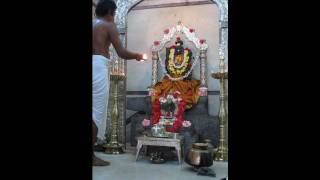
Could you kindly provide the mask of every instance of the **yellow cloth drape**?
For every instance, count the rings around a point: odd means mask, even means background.
[[[167,95],[172,89],[172,92],[179,91],[181,94],[178,96],[181,98],[187,103],[186,108],[189,109],[194,105],[197,104],[199,97],[198,93],[200,84],[200,80],[189,80],[171,81],[166,75],[163,79],[156,84],[153,87],[155,94],[152,99],[153,102],[156,98],[160,98],[162,96]]]

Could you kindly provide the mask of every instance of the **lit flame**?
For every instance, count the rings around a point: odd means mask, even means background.
[[[142,59],[145,60],[147,59],[147,54],[143,54],[143,55]]]

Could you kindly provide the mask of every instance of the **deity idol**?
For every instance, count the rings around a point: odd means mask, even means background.
[[[152,100],[158,99],[166,95],[171,91],[177,91],[181,93],[179,96],[185,101],[186,105],[186,109],[190,109],[193,105],[197,103],[199,97],[198,93],[200,85],[200,81],[191,79],[192,74],[191,69],[193,61],[192,50],[183,47],[183,41],[178,36],[174,45],[166,49],[166,54],[165,67],[167,72],[166,76],[153,87],[155,94]],[[169,77],[175,78],[179,78],[179,80],[174,80]]]

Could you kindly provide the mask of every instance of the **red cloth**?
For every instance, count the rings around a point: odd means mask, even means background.
[[[177,119],[174,122],[172,127],[167,127],[166,130],[167,132],[171,132],[175,133],[179,132],[180,129],[184,120],[184,113],[186,105],[186,102],[183,100],[181,100],[178,104],[178,110],[176,115],[175,113],[174,117]],[[161,107],[160,102],[157,98],[152,105],[152,117],[151,119],[152,125],[156,124],[159,122],[161,114]]]
[[[152,105],[152,116],[151,121],[152,125],[157,124],[159,121],[161,115],[160,106],[161,108],[160,102],[157,98]]]

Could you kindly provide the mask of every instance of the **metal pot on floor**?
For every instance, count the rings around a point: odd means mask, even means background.
[[[192,147],[187,154],[185,158],[185,162],[195,168],[205,167],[209,167],[213,165],[213,159],[212,155],[213,153],[213,149],[209,148],[209,144],[207,143],[195,143],[191,145],[193,146]]]

